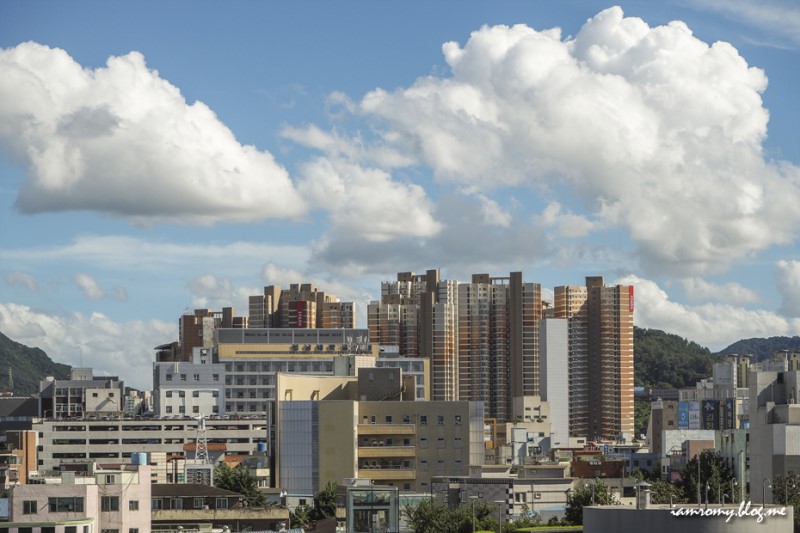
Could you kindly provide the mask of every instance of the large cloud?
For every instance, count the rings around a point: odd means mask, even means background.
[[[17,207],[27,213],[73,210],[95,210],[141,222],[160,220],[207,223],[222,220],[248,221],[301,215],[307,209],[286,172],[269,153],[239,143],[230,131],[203,102],[187,103],[178,89],[146,66],[143,56],[137,52],[108,59],[106,68],[84,69],[64,51],[29,42],[0,52],[0,140],[28,170],[28,178],[17,199]]]
[[[749,66],[731,45],[720,41],[710,46],[695,37],[682,21],[652,28],[639,18],[625,18],[620,8],[610,8],[589,20],[575,38],[563,39],[558,28],[539,32],[525,25],[485,27],[473,33],[464,47],[448,42],[442,47],[453,76],[421,78],[408,88],[393,92],[374,90],[355,106],[362,115],[384,124],[382,144],[404,152],[432,167],[439,180],[484,188],[532,183],[548,194],[563,193],[581,199],[603,223],[624,227],[638,246],[644,267],[651,272],[693,274],[723,270],[734,260],[776,244],[794,240],[800,212],[793,207],[800,199],[800,173],[795,165],[765,161],[762,151],[769,116],[760,98],[768,83],[763,71]]]
[[[795,260],[789,261],[782,260],[777,263],[776,275],[778,288],[782,298],[780,310],[783,314],[793,317],[800,317],[800,261]]]
[[[637,326],[658,329],[677,334],[706,346],[715,351],[721,350],[739,339],[756,337],[793,336],[800,332],[800,319],[788,319],[768,310],[752,310],[728,304],[719,304],[711,303],[693,306],[679,303],[671,300],[668,294],[653,281],[630,275],[615,282],[635,285],[636,303],[634,321]]]
[[[125,380],[127,385],[146,390],[152,390],[152,364],[155,346],[172,341],[176,336],[176,325],[155,320],[118,323],[99,313],[94,313],[89,316],[77,313],[62,316],[46,314],[26,306],[10,303],[0,303],[0,330],[11,339],[26,345],[43,349],[52,360],[76,367],[80,366],[93,368],[97,375],[116,375]]]

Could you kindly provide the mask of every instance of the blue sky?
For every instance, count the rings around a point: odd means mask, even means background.
[[[636,324],[668,330],[719,350],[739,338],[797,334],[800,329],[800,267],[797,244],[800,212],[800,149],[796,89],[800,84],[800,9],[795,2],[688,1],[608,3],[592,2],[137,2],[3,2],[0,12],[0,330],[14,340],[45,349],[55,360],[121,375],[134,386],[149,387],[152,347],[177,337],[177,318],[186,308],[234,306],[246,315],[246,298],[266,285],[308,281],[364,306],[396,272],[441,267],[447,277],[466,280],[473,271],[501,275],[520,270],[547,290],[594,275],[637,286]]]

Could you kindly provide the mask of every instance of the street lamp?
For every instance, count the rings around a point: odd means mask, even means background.
[[[762,481],[762,505],[766,505],[766,490],[768,484],[771,491],[772,487],[772,480],[768,478],[764,478]]]
[[[731,501],[733,502],[735,498],[736,495],[735,488],[738,484],[736,480],[735,479],[731,479]]]
[[[476,528],[475,523],[475,511],[474,506],[475,502],[478,498],[478,496],[474,495],[472,496],[468,496],[471,501],[472,522],[472,532],[475,533]]]
[[[498,507],[498,527],[499,533],[502,533],[502,524],[503,524],[501,511],[503,511],[503,507],[506,503],[506,501],[504,500],[496,500],[492,503],[494,503],[499,506]]]

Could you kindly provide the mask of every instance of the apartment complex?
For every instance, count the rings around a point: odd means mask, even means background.
[[[503,420],[514,417],[514,398],[539,395],[539,321],[542,315],[541,288],[539,284],[523,282],[522,273],[514,272],[508,277],[493,277],[487,274],[475,274],[470,284],[441,279],[439,270],[428,270],[425,274],[417,275],[411,272],[398,273],[397,281],[381,283],[381,301],[371,302],[368,308],[368,322],[371,343],[383,346],[396,346],[401,356],[430,358],[432,370],[432,400],[482,401],[486,404],[487,416]]]
[[[622,285],[606,286],[602,277],[586,277],[586,287],[574,286],[555,287],[554,317],[568,319],[570,395],[570,435],[609,439],[632,438],[634,421],[633,398],[634,369],[633,362],[633,317],[634,305],[633,286]]]
[[[353,302],[341,302],[335,295],[318,290],[311,282],[301,284],[291,284],[289,289],[282,289],[278,286],[266,286],[262,295],[249,296],[249,317],[248,326],[254,328],[355,328],[355,307]]]

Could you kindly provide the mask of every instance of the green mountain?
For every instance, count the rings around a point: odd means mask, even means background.
[[[753,338],[740,340],[721,350],[717,355],[741,354],[739,355],[752,354],[754,361],[762,361],[770,357],[774,352],[782,350],[800,350],[800,336],[789,337],[781,336],[766,338]]]
[[[634,349],[635,385],[656,388],[677,388],[694,387],[697,381],[711,376],[713,363],[718,359],[709,349],[679,336],[659,330],[634,327]]]
[[[32,348],[11,340],[0,332],[0,390],[8,390],[9,368],[13,371],[13,392],[15,396],[26,396],[39,391],[39,381],[51,375],[57,379],[69,379],[71,367],[69,365],[53,362],[44,351],[38,348]]]

